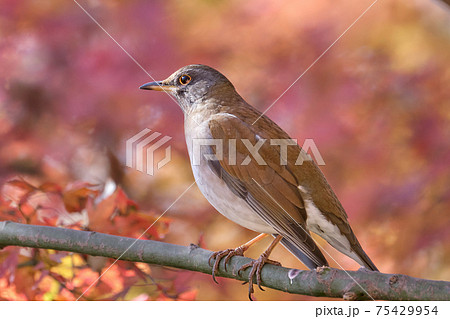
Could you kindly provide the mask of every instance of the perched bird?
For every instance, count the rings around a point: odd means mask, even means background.
[[[189,65],[178,70],[165,80],[141,85],[141,89],[167,92],[176,99],[184,113],[185,136],[194,176],[200,190],[210,203],[225,217],[242,226],[262,234],[237,248],[215,252],[211,257],[210,262],[215,259],[213,270],[213,279],[218,269],[220,260],[225,257],[225,267],[232,256],[241,255],[254,243],[269,234],[276,238],[259,259],[243,266],[241,270],[252,267],[249,277],[249,296],[251,300],[256,274],[256,282],[261,289],[261,270],[265,263],[280,264],[269,259],[270,252],[280,242],[310,269],[329,265],[310,234],[310,230],[322,237],[337,250],[353,259],[362,266],[374,271],[379,271],[362,248],[350,226],[344,209],[320,170],[308,154],[297,145],[277,124],[250,105],[238,94],[230,81],[218,71],[205,65]]]

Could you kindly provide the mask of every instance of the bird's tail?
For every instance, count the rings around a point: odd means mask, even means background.
[[[365,267],[373,271],[379,271],[378,269],[369,257],[365,252],[360,245],[356,245],[353,247],[352,248],[358,256],[361,262],[360,264],[361,264]]]
[[[294,255],[305,265],[310,269],[315,269],[318,267],[324,266],[328,266],[328,264],[324,256],[320,253],[321,256],[324,264],[320,265],[318,264],[301,251],[296,245],[287,239],[287,238],[283,237],[281,241],[281,244],[286,248]]]

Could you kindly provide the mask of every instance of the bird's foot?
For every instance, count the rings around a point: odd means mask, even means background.
[[[254,290],[253,286],[255,282],[254,278],[256,274],[256,283],[261,291],[265,291],[261,286],[261,273],[262,269],[265,264],[272,264],[277,266],[281,266],[281,263],[268,259],[268,254],[264,253],[256,260],[254,260],[244,265],[239,269],[238,274],[248,268],[252,266],[249,276],[249,292],[248,296],[250,300],[253,300],[252,297]]]
[[[213,266],[212,275],[214,282],[218,283],[215,277],[216,274],[219,268],[219,264],[221,260],[225,257],[224,264],[225,271],[227,271],[227,264],[231,258],[231,257],[236,256],[244,256],[244,252],[246,247],[240,246],[234,249],[228,249],[220,251],[214,252],[209,259],[209,266]],[[214,258],[216,260],[215,261],[213,265],[211,263]]]

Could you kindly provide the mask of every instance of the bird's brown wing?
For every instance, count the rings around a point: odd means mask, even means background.
[[[301,185],[305,191],[301,195],[303,200],[310,199],[327,220],[331,223],[337,226],[342,235],[346,237],[350,244],[351,248],[358,256],[363,265],[372,270],[377,270],[377,268],[364,251],[356,237],[347,219],[347,214],[320,169],[306,152],[297,145],[289,147],[289,151],[287,152],[288,162],[287,168],[297,180],[297,185]],[[244,114],[237,114],[241,119],[246,113],[248,123],[253,123],[257,131],[271,132],[269,138],[280,138],[289,139],[290,137],[275,123],[265,116],[259,117],[259,112],[251,107],[247,107]],[[260,119],[255,122],[256,117]],[[302,163],[299,166],[299,159]],[[348,255],[348,252],[341,252]],[[238,110],[245,110],[243,108]]]
[[[264,163],[250,152],[244,141],[248,141],[252,145],[256,145],[261,138],[256,134],[252,126],[229,114],[217,114],[209,122],[212,139],[221,139],[223,144],[223,157],[208,162],[211,168],[227,185],[234,193],[246,201],[259,217],[275,229],[294,249],[299,249],[311,262],[305,263],[309,268],[327,265],[326,260],[307,230],[305,225],[306,215],[302,198],[297,187],[297,180],[287,168],[286,166],[280,165],[280,154],[267,140],[258,151]],[[230,141],[235,141],[236,146],[235,161],[233,155],[234,147],[230,147]]]
[[[346,237],[351,246],[351,250],[357,254],[361,262],[368,268],[374,270],[378,270],[362,248],[350,226],[347,219],[347,214],[319,168],[305,151],[297,145],[289,146],[287,154],[288,160],[288,164],[285,168],[289,171],[296,180],[298,185],[302,186],[301,198],[304,200],[308,199],[312,201],[317,208],[329,222],[337,226],[342,235]],[[221,111],[235,114],[237,118],[241,119],[262,136],[268,139],[290,139],[289,135],[280,128],[277,124],[254,108],[241,100],[241,103],[236,103],[231,107],[226,105],[222,107]],[[345,254],[349,255],[350,252],[342,251]],[[299,159],[302,163],[299,166]]]

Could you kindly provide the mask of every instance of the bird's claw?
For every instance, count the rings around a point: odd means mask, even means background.
[[[211,267],[213,265],[212,275],[214,282],[218,283],[215,277],[219,268],[219,264],[221,260],[225,257],[224,264],[225,271],[227,271],[227,264],[231,258],[231,257],[236,256],[243,256],[244,252],[244,248],[240,246],[234,249],[228,249],[220,251],[214,252],[210,257],[208,262]],[[212,260],[215,259],[214,264],[212,265]]]
[[[254,292],[253,284],[255,283],[254,278],[256,274],[256,283],[261,291],[265,291],[261,286],[261,273],[262,269],[265,264],[272,264],[277,266],[281,266],[281,263],[268,259],[267,255],[263,253],[257,260],[253,260],[248,263],[243,265],[238,271],[238,275],[247,268],[252,267],[248,277],[249,291],[248,298],[253,301],[252,295]]]

